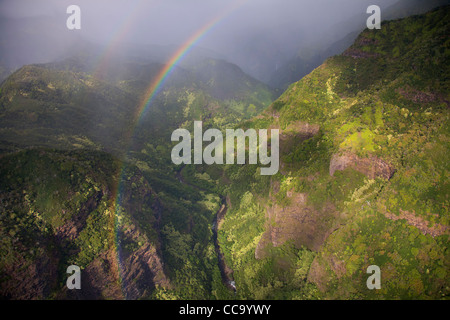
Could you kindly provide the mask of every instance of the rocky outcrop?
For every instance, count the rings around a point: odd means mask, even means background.
[[[288,134],[291,132],[301,135],[305,137],[311,137],[315,135],[319,132],[320,128],[320,126],[316,124],[310,124],[306,122],[302,121],[295,121],[297,122],[292,122],[283,132],[284,134]]]
[[[117,260],[117,254],[114,249],[113,249],[100,253],[81,273],[81,290],[69,290],[65,287],[63,287],[63,292],[58,299],[83,300],[112,299],[119,300],[124,298],[119,281],[119,272]]]
[[[303,246],[311,250],[318,251],[328,236],[332,232],[333,228],[329,221],[335,221],[335,219],[330,219],[336,215],[336,209],[330,204],[324,204],[323,208],[319,211],[307,204],[307,194],[303,193],[288,192],[287,197],[290,203],[287,205],[280,205],[276,204],[267,210],[268,220],[267,218],[266,230],[259,242],[255,251],[255,255],[256,259],[261,259],[267,256],[267,248],[271,246],[278,247],[288,241],[293,241],[295,245],[299,248]]]
[[[132,250],[128,250],[119,246],[100,253],[85,269],[81,271],[82,281],[82,290],[68,290],[64,287],[62,292],[57,299],[95,300],[98,299],[108,299],[121,300],[125,299],[134,300],[145,298],[150,296],[153,291],[157,286],[169,288],[170,284],[168,279],[165,275],[163,268],[163,264],[155,246],[151,244],[141,232],[133,225],[128,225],[126,228],[119,231],[119,235],[121,242],[135,242],[144,240],[139,248]]]
[[[56,284],[58,278],[57,259],[38,244],[34,249],[41,254],[34,260],[25,257],[19,252],[9,252],[8,257],[14,259],[14,264],[6,264],[2,265],[0,275],[0,296],[2,299],[23,300],[34,300],[45,299],[51,293],[52,289]]]
[[[103,191],[97,192],[91,197],[85,203],[81,205],[79,210],[77,214],[73,215],[71,219],[65,221],[64,225],[55,228],[55,233],[56,237],[60,243],[73,241],[77,238],[80,232],[86,225],[86,220],[91,212],[93,212],[98,206],[104,195]],[[63,209],[61,214],[65,215],[67,210]],[[108,191],[104,192],[107,193]]]
[[[313,137],[318,134],[320,130],[320,126],[315,124],[310,124],[306,122],[300,121],[291,123],[286,129],[280,131],[280,149],[282,153],[287,152],[296,144],[300,143],[308,139]]]
[[[371,156],[367,158],[361,158],[354,154],[350,153],[341,154],[334,154],[331,159],[329,172],[332,177],[336,171],[342,171],[349,167],[365,175],[370,179],[374,179],[378,177],[388,180],[392,177],[396,170],[389,164],[383,160],[375,156]]]
[[[361,59],[376,58],[380,56],[378,53],[374,53],[366,52],[362,50],[355,48],[350,48],[348,49],[341,55],[351,57],[355,59]]]
[[[310,124],[306,122],[301,121],[292,122],[286,129],[281,129],[278,125],[273,127],[280,130],[280,154],[288,154],[292,152],[297,146],[301,144],[305,141],[319,134],[320,130],[320,126],[316,124]],[[286,165],[282,159],[280,159],[280,173],[286,174],[288,170],[289,165]]]
[[[396,215],[392,213],[386,211],[382,212],[385,216],[387,218],[394,221],[400,220],[404,220],[410,225],[418,229],[425,235],[429,234],[433,237],[441,236],[445,234],[450,235],[450,227],[437,223],[432,224],[431,226],[430,222],[419,216],[411,212],[405,211],[400,209],[400,214]]]
[[[123,290],[126,299],[134,300],[149,296],[156,286],[168,287],[169,283],[168,279],[165,275],[162,261],[158,255],[156,247],[146,240],[136,251],[128,252],[121,250],[119,254],[122,258],[120,264],[121,276],[123,283]],[[131,241],[136,242],[145,237],[135,226],[130,226],[123,234],[123,241]]]
[[[316,257],[313,261],[310,267],[307,278],[307,281],[316,285],[321,292],[325,292],[327,289],[327,282],[332,279],[330,279],[329,275],[326,270],[324,261],[319,261],[318,257]]]

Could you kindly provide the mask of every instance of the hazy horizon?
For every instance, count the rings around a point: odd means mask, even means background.
[[[246,72],[262,81],[267,81],[270,74],[302,51],[313,51],[320,47],[324,48],[343,38],[357,26],[364,22],[367,7],[372,4],[373,0],[343,0],[339,1],[321,0],[237,0],[231,1],[209,0],[154,0],[150,1],[138,0],[118,0],[114,1],[100,0],[44,0],[40,1],[24,0],[2,0],[0,4],[1,27],[0,36],[0,64],[13,68],[17,68],[25,64],[51,62],[67,55],[76,50],[78,44],[87,41],[100,46],[107,46],[107,51],[113,51],[117,48],[124,47],[159,45],[177,47],[183,45],[194,35],[203,30],[203,34],[193,45],[218,53],[228,61],[237,64]],[[81,30],[67,30],[66,21],[69,16],[66,12],[67,6],[77,4],[81,10]],[[398,2],[398,0],[380,0],[376,2],[382,10]]]

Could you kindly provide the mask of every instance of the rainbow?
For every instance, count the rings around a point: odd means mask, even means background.
[[[182,45],[176,51],[167,62],[157,75],[145,92],[142,101],[139,106],[135,115],[135,124],[138,125],[143,116],[150,106],[153,100],[168,77],[174,68],[187,54],[196,44],[202,40],[204,36],[234,11],[250,0],[239,0],[236,1],[220,14],[211,20],[198,30]]]
[[[143,98],[138,106],[134,115],[134,121],[131,129],[127,133],[125,140],[129,143],[143,116],[150,106],[153,100],[174,68],[188,53],[192,48],[202,40],[204,36],[234,11],[250,0],[236,0],[232,5],[208,22],[188,38],[173,54],[150,84],[143,94]],[[118,274],[121,285],[122,294],[126,299],[126,294],[124,288],[126,285],[123,275],[123,271],[121,253],[121,247],[119,239],[119,225],[118,221],[121,213],[121,202],[124,190],[124,182],[126,179],[125,170],[126,172],[126,163],[124,163],[118,173],[118,180],[113,193],[113,203],[115,238],[114,236],[116,258],[118,269]],[[105,70],[107,66],[113,51],[129,32],[131,28],[133,18],[140,8],[141,1],[130,11],[125,20],[116,31],[108,42],[106,50],[101,54],[98,66],[94,73],[94,77],[101,77],[101,73]]]
[[[133,27],[136,16],[140,11],[145,0],[136,0],[133,4],[132,8],[111,35],[106,43],[105,48],[98,56],[94,64],[96,67],[93,72],[93,77],[96,79],[102,79],[104,74],[108,68],[113,54],[129,33]],[[119,230],[120,205],[123,192],[123,183],[125,176],[125,165],[122,165],[118,173],[118,180],[112,191],[113,197],[113,206],[112,210],[113,214],[111,223],[114,225],[114,245],[113,249],[115,253],[115,262],[117,265],[117,274],[119,281],[122,295],[126,300],[127,296],[124,289],[126,286],[125,279],[123,276],[123,260],[121,256],[121,248]],[[130,139],[129,132],[127,132],[126,141]]]
[[[99,55],[95,64],[93,64],[97,66],[93,73],[93,77],[97,79],[101,79],[103,74],[108,67],[110,63],[111,57],[114,52],[123,41],[129,33],[134,25],[134,23],[136,16],[140,11],[146,0],[136,0],[131,9],[122,21],[111,35],[106,43],[105,48]],[[152,2],[153,7],[157,7],[157,5]]]

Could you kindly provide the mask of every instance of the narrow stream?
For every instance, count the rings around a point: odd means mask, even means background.
[[[223,284],[229,289],[236,292],[235,282],[233,278],[233,273],[232,269],[227,266],[225,262],[224,256],[220,248],[218,240],[218,227],[221,221],[226,214],[228,209],[227,205],[226,198],[220,195],[221,201],[221,205],[219,209],[216,213],[214,218],[212,227],[214,247],[218,258],[218,265],[221,275]],[[194,188],[201,191],[208,192],[200,187],[187,183],[184,179],[181,173],[184,167],[178,171],[176,176],[179,182]]]
[[[217,212],[214,219],[212,228],[214,245],[218,258],[218,264],[221,274],[224,285],[235,292],[236,292],[235,282],[232,275],[233,271],[226,265],[225,260],[218,241],[218,227],[221,221],[226,214],[227,210],[226,198],[221,196],[221,201],[222,203],[220,208]]]

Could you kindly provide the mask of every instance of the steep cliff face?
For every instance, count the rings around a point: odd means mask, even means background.
[[[123,237],[124,241],[132,241],[142,245],[132,252],[121,252],[122,256],[122,261],[120,267],[122,278],[124,295],[126,299],[136,300],[145,297],[150,297],[155,287],[170,288],[170,283],[164,272],[164,265],[155,245],[147,240],[143,242],[139,241],[143,236],[134,225],[124,230]]]
[[[232,196],[234,209],[229,211],[221,229],[223,245],[233,249],[226,257],[233,268],[237,286],[243,296],[254,298],[438,298],[449,296],[449,272],[448,246],[450,219],[448,208],[448,164],[449,92],[449,59],[450,6],[423,15],[383,23],[381,30],[367,30],[361,33],[353,45],[341,55],[331,58],[300,81],[294,84],[261,115],[246,123],[244,127],[281,128],[281,172],[268,181],[258,177],[258,169],[250,166],[229,172],[232,182],[229,191]],[[367,268],[370,264],[381,267],[383,282],[381,290],[370,291],[366,288]]]
[[[390,165],[381,159],[375,156],[373,156],[366,158],[361,158],[354,154],[348,153],[343,155],[335,154],[333,155],[330,162],[330,175],[333,176],[336,171],[342,171],[348,168],[352,168],[368,177],[370,179],[374,179],[380,177],[384,179],[388,180],[392,177],[396,170]]]
[[[283,205],[277,204],[267,209],[267,217],[266,230],[258,244],[255,250],[255,255],[256,259],[263,259],[268,256],[265,251],[268,246],[279,247],[290,241],[298,248],[305,247],[313,251],[319,251],[325,240],[335,227],[334,224],[337,224],[339,214],[330,202],[328,206],[324,206],[320,211],[307,203],[307,193],[298,193],[288,191]]]
[[[151,296],[156,286],[169,288],[170,284],[166,277],[161,257],[157,225],[158,208],[156,195],[137,169],[131,168],[123,169],[128,179],[122,182],[120,194],[116,194],[121,162],[106,154],[83,151],[64,152],[60,151],[36,149],[3,156],[0,160],[2,166],[0,195],[1,201],[0,232],[1,237],[0,284],[1,297],[12,299],[46,299],[50,298],[69,299],[137,299]],[[81,268],[81,290],[67,290],[66,285],[66,268],[74,264]],[[117,197],[121,199],[120,203],[115,201]]]

